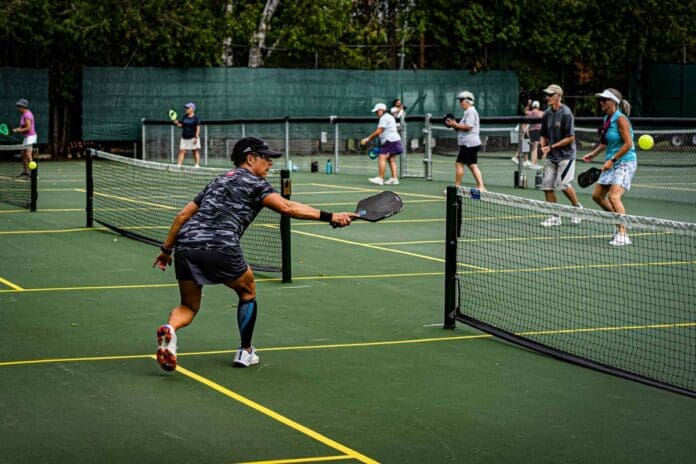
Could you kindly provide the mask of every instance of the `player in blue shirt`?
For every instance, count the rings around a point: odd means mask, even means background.
[[[304,204],[283,198],[265,179],[274,159],[283,156],[258,138],[246,137],[235,143],[231,159],[237,168],[217,177],[178,213],[153,265],[163,270],[172,263],[174,253],[175,271],[182,301],[172,309],[167,323],[159,327],[156,332],[158,344],[157,361],[163,369],[169,371],[176,370],[177,330],[190,324],[199,310],[203,285],[221,283],[234,290],[239,298],[237,315],[241,344],[234,357],[234,365],[244,367],[259,363],[259,358],[251,343],[258,308],[253,271],[245,261],[240,244],[241,236],[264,206],[282,214],[297,219],[321,220],[340,227],[348,226],[357,215],[353,213],[333,213],[319,210]]]
[[[600,93],[595,94],[599,100],[602,111],[606,114],[602,128],[600,144],[582,159],[588,163],[602,151],[606,151],[605,162],[602,168],[602,173],[597,182],[592,195],[594,201],[606,211],[622,214],[626,213],[622,200],[622,196],[630,187],[637,168],[637,156],[633,140],[634,135],[632,126],[628,118],[630,111],[630,105],[617,89],[609,88]],[[623,224],[618,224],[610,244],[614,246],[624,246],[632,243]]]

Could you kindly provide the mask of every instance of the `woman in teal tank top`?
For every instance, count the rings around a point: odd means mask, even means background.
[[[606,114],[601,132],[601,139],[600,144],[583,158],[584,162],[589,162],[601,152],[606,151],[605,162],[602,168],[602,173],[593,192],[592,199],[606,211],[622,214],[626,213],[622,200],[623,194],[629,189],[637,167],[637,159],[635,147],[633,141],[633,130],[628,117],[630,110],[630,105],[617,89],[605,89],[602,93],[595,94],[599,100],[602,111]],[[631,241],[627,235],[626,228],[623,224],[618,224],[615,231],[610,244],[616,246],[630,245]]]

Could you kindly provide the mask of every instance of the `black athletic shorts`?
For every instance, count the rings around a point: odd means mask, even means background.
[[[177,280],[194,281],[200,285],[218,284],[237,279],[246,272],[248,266],[240,248],[232,249],[227,248],[223,251],[206,249],[186,250],[176,251],[174,256],[175,272]]]
[[[531,143],[532,142],[536,142],[540,141],[540,130],[530,130],[529,134]]]
[[[481,145],[473,147],[459,146],[459,151],[458,156],[456,161],[461,164],[470,165],[477,163],[477,156]]]

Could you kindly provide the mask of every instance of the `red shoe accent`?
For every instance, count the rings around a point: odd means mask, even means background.
[[[161,368],[166,371],[174,371],[177,366],[177,359],[175,355],[166,349],[160,348],[157,352],[157,361]]]

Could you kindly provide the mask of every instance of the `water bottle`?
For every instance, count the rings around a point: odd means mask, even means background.
[[[329,158],[326,162],[325,171],[326,169],[326,174],[332,174],[333,169],[332,166],[332,160],[330,159]]]
[[[527,176],[526,172],[522,172],[521,175],[520,180],[520,184],[521,182],[520,188],[526,189],[528,186]]]
[[[535,177],[535,189],[537,190],[541,190],[542,188],[543,177],[542,170],[537,170]]]

